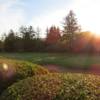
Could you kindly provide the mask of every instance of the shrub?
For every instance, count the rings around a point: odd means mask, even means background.
[[[38,65],[23,61],[12,60],[4,59],[0,59],[0,93],[9,86],[15,82],[16,82],[18,81],[26,78],[29,77],[36,75],[47,74],[48,72],[46,69]]]
[[[48,74],[46,75],[36,76],[25,79],[16,83],[11,86],[6,90],[2,93],[1,98],[1,100],[100,100],[100,77],[98,76],[91,75],[75,74]]]

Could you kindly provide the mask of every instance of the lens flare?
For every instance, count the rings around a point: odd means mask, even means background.
[[[8,69],[8,65],[4,63],[3,64],[3,68],[6,72]]]

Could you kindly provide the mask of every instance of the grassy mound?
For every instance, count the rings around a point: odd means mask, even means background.
[[[24,79],[28,77],[34,76],[35,75],[39,75],[48,73],[48,71],[42,67],[38,65],[23,61],[12,60],[4,59],[0,59],[0,93],[9,86],[15,82],[19,81],[20,80]]]
[[[100,76],[89,75],[77,74],[48,74],[46,75],[36,76],[25,79],[14,84],[5,91],[3,92],[1,96],[1,100],[100,100]]]

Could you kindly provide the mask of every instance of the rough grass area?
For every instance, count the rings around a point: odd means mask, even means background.
[[[55,53],[57,54],[53,53],[4,53],[0,54],[1,59],[2,57],[6,58],[10,58],[22,60],[29,61],[33,63],[44,65],[47,64],[51,64],[58,65],[63,67],[72,68],[81,68],[85,69],[90,67],[94,65],[100,65],[100,56],[94,55],[86,55],[70,54],[59,54]]]
[[[19,82],[14,84],[5,91],[3,93],[1,96],[1,100],[100,100],[100,76],[89,75],[79,74],[73,74],[67,73],[69,74],[50,74],[38,76],[36,76],[29,78],[23,80]]]
[[[9,86],[14,83],[20,80],[24,79],[28,77],[33,77],[31,76],[38,75],[47,74],[48,72],[48,70],[47,70],[41,66],[28,62],[24,61],[13,60],[5,59],[0,59],[0,93]],[[6,67],[5,65],[6,63]]]

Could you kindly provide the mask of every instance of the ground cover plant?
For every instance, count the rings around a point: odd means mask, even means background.
[[[29,77],[36,75],[39,75],[49,73],[47,72],[49,71],[44,68],[38,65],[34,64],[33,64],[29,62],[14,60],[5,59],[3,58],[4,59],[0,59],[0,93],[9,86],[14,83],[18,81],[26,78]]]
[[[100,76],[90,75],[86,74],[70,74],[72,73],[63,74],[59,73],[61,74],[50,74],[44,75],[31,77],[14,84],[11,86],[6,90],[2,93],[1,98],[3,100],[100,100]]]

